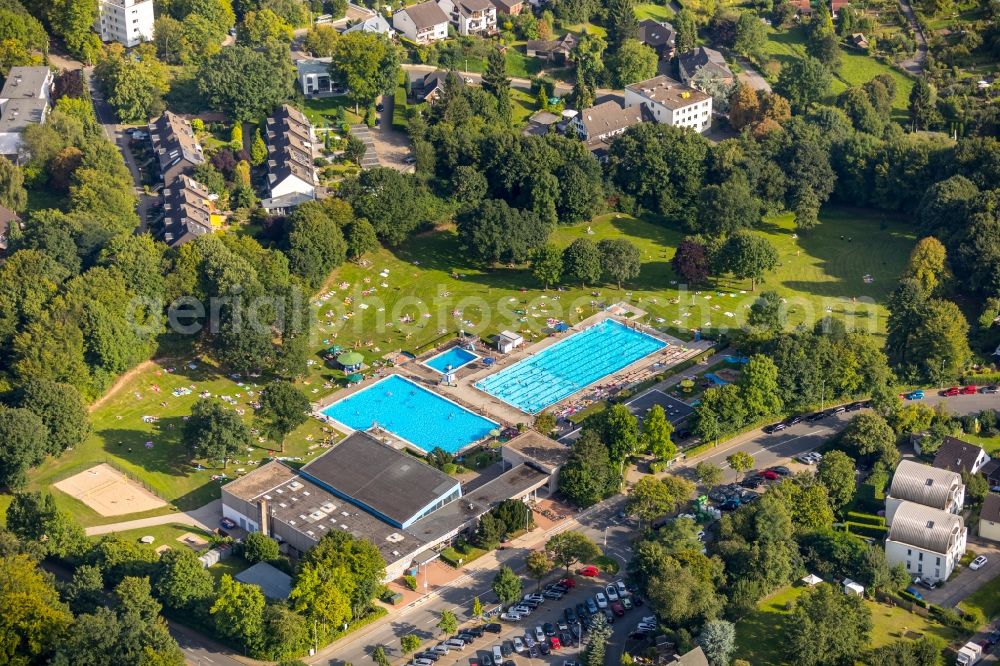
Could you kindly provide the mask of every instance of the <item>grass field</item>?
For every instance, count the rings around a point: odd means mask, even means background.
[[[989,437],[985,437],[973,434],[961,433],[960,439],[977,445],[983,448],[987,453],[991,455],[1000,450],[1000,435]]]
[[[736,623],[736,647],[734,658],[746,660],[753,664],[764,664],[775,665],[788,664],[782,653],[785,624],[789,615],[786,604],[795,601],[808,589],[802,584],[784,588],[759,603],[756,611]],[[873,627],[868,647],[877,648],[901,639],[904,629],[910,637],[919,634],[931,634],[949,643],[957,638],[957,632],[951,629],[897,607],[892,607],[866,600],[872,613]]]
[[[182,524],[165,524],[113,533],[117,536],[127,541],[138,541],[145,536],[155,537],[151,547],[155,549],[163,545],[167,545],[175,548],[183,546],[184,542],[177,540],[185,534],[192,533],[207,540],[210,535],[198,528]],[[99,540],[103,535],[91,537],[94,541]]]
[[[987,620],[991,620],[1000,614],[1000,576],[994,578],[982,586],[975,592],[964,600],[960,605],[967,608],[979,608],[983,613]]]
[[[397,251],[381,249],[367,257],[367,265],[345,264],[332,275],[327,290],[315,303],[318,321],[313,342],[317,360],[300,386],[311,400],[321,399],[343,386],[343,374],[326,366],[317,352],[333,345],[357,346],[369,363],[396,349],[415,353],[453,336],[461,329],[487,335],[512,327],[534,338],[551,318],[577,323],[607,304],[624,301],[649,312],[649,323],[688,339],[692,328],[712,329],[739,325],[754,298],[748,283],[725,279],[692,291],[678,285],[669,263],[681,233],[654,220],[613,214],[576,226],[557,228],[551,241],[562,248],[577,238],[628,238],[640,248],[643,260],[640,275],[620,290],[612,285],[569,285],[544,292],[524,267],[490,269],[468,264],[451,227],[418,234]],[[205,360],[184,358],[145,364],[125,379],[119,389],[92,411],[93,435],[82,445],[58,459],[47,461],[31,474],[31,488],[46,488],[56,481],[105,461],[142,480],[154,493],[185,511],[217,498],[223,475],[229,478],[254,468],[261,459],[277,454],[272,442],[260,442],[223,470],[194,461],[180,441],[183,421],[202,392],[232,398],[251,424],[253,394],[268,378],[249,379],[242,386]],[[867,211],[829,207],[821,213],[821,225],[804,236],[795,235],[790,214],[767,219],[760,232],[778,248],[781,264],[763,285],[787,299],[790,325],[816,320],[827,314],[844,318],[856,310],[852,298],[874,302],[860,309],[869,315],[856,321],[882,332],[886,314],[883,304],[915,241],[904,223]],[[329,435],[318,421],[311,420],[288,437],[284,456],[305,459],[321,450],[316,442]],[[58,503],[85,525],[114,523],[122,518],[103,518],[82,503],[56,491]],[[170,513],[171,507],[129,517]],[[867,273],[875,279],[870,285],[861,278]]]
[[[361,115],[354,113],[354,106],[347,96],[334,96],[336,97],[316,98],[305,100],[303,112],[314,126],[318,127],[339,126],[340,122],[337,118],[339,108],[344,110],[344,123],[357,124],[363,121],[364,108],[359,108]]]
[[[650,3],[644,3],[635,5],[635,13],[637,18],[640,22],[647,19],[651,19],[657,21],[668,21],[674,16],[673,12],[669,6]]]

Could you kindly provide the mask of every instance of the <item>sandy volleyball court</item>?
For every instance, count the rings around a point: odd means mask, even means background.
[[[166,502],[159,498],[106,463],[98,465],[54,484],[57,489],[84,503],[102,516],[116,516],[148,511],[166,506]]]

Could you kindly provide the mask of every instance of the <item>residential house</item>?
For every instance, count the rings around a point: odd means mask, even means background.
[[[857,48],[865,50],[869,48],[869,41],[865,37],[863,33],[853,33],[850,38],[850,42]]]
[[[440,70],[427,73],[422,78],[418,78],[419,84],[413,86],[413,95],[418,101],[433,103],[438,100],[444,91],[447,79],[450,74],[454,74],[457,85],[464,86],[465,84],[462,78],[457,73]]]
[[[314,161],[317,154],[317,143],[312,125],[303,113],[288,104],[283,104],[266,122],[266,139],[268,150],[268,181],[270,196],[264,207],[271,211],[287,210],[305,201],[315,199],[319,181]]]
[[[356,32],[363,32],[389,36],[393,35],[393,30],[387,19],[380,13],[373,13],[371,17],[355,22],[345,29],[342,34],[346,34]]]
[[[682,84],[666,76],[658,76],[652,79],[625,86],[625,107],[640,107],[645,109],[653,121],[662,124],[691,128],[700,133],[709,129],[711,125],[713,100],[711,96],[699,90]]]
[[[735,76],[729,68],[720,52],[710,48],[701,46],[678,55],[678,68],[681,82],[693,86],[692,81],[708,78],[717,79],[727,84],[733,84],[736,80]]]
[[[1000,495],[993,493],[988,493],[982,505],[979,518],[978,533],[980,537],[996,541],[1000,541]]]
[[[553,130],[553,126],[558,124],[561,120],[561,116],[545,111],[537,111],[529,117],[525,127],[522,131],[522,135],[529,136],[527,135],[543,136],[548,134]]]
[[[886,499],[886,525],[892,525],[896,511],[905,502],[914,503],[950,513],[957,513],[962,509],[964,502],[965,487],[958,473],[925,465],[909,460],[903,460],[897,465]]]
[[[393,15],[393,27],[406,38],[418,44],[426,44],[448,38],[448,29],[449,17],[434,0],[429,0],[401,9]]]
[[[524,4],[522,0],[491,0],[499,14],[503,14],[509,16],[517,16],[522,12]]]
[[[814,10],[811,4],[811,0],[792,0],[792,4],[795,8],[797,13],[800,17],[805,17],[807,18],[812,16]]]
[[[697,646],[683,655],[674,655],[673,660],[668,662],[669,666],[709,666],[709,662],[701,646]]]
[[[190,123],[182,117],[167,110],[162,116],[149,123],[149,131],[154,150],[157,155],[160,166],[161,179],[165,185],[171,184],[179,175],[187,173],[206,161],[200,144]]]
[[[991,458],[981,447],[947,435],[934,457],[933,466],[942,469],[954,472],[974,474],[978,473]]]
[[[197,237],[220,229],[225,219],[215,206],[216,195],[210,193],[204,185],[184,174],[179,174],[177,178],[166,185],[163,190],[163,228],[161,234],[162,239],[169,247],[176,247],[192,240]]]
[[[104,42],[118,42],[129,48],[153,39],[154,31],[154,0],[98,0],[98,13],[94,28]]]
[[[30,125],[44,123],[50,110],[53,73],[47,66],[16,66],[11,67],[0,94],[0,154],[17,161],[22,145],[22,133]]]
[[[994,459],[991,458],[988,462],[983,465],[980,471],[986,479],[991,489],[1000,489],[1000,460]]]
[[[558,65],[564,64],[570,60],[572,56],[572,51],[578,41],[572,33],[567,33],[560,40],[527,40],[526,45],[526,55],[529,57],[536,57]]]
[[[835,20],[838,16],[839,12],[850,4],[849,0],[830,0],[830,9],[831,17]]]
[[[616,136],[623,133],[626,129],[643,121],[643,115],[641,106],[632,106],[622,107],[617,101],[607,101],[580,111],[571,121],[569,126],[573,129],[580,139],[586,142],[588,149],[600,159],[606,155],[611,139]]]
[[[968,531],[961,516],[953,513],[910,501],[902,501],[896,508],[885,546],[886,557],[891,567],[902,562],[909,574],[934,582],[946,581],[965,552]]]
[[[676,32],[671,24],[667,22],[658,22],[651,19],[645,19],[639,23],[637,38],[640,42],[653,49],[662,61],[673,57],[675,46]]]
[[[496,32],[497,16],[497,8],[488,0],[438,0],[439,7],[448,15],[450,20],[456,27],[458,34],[462,36],[491,34]]]
[[[303,58],[295,60],[298,82],[305,98],[324,97],[334,94],[334,89],[329,70],[332,57]]]
[[[16,212],[4,206],[0,206],[0,256],[4,255],[8,249],[11,236],[11,228],[19,229],[21,226],[21,219]]]

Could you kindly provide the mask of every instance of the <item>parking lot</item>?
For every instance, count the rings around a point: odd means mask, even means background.
[[[693,413],[693,407],[684,402],[657,389],[653,389],[625,403],[631,412],[641,420],[649,409],[656,405],[660,405],[664,410],[668,419],[676,427]]]
[[[516,666],[539,666],[543,664],[562,666],[565,661],[579,661],[585,645],[578,642],[574,645],[562,647],[546,656],[536,652],[533,658],[527,650],[519,654],[513,651],[513,640],[515,636],[523,638],[529,631],[533,637],[535,628],[550,623],[558,628],[558,622],[565,619],[564,612],[566,608],[584,604],[614,579],[608,578],[587,578],[576,576],[577,585],[559,600],[546,600],[526,618],[517,622],[503,621],[496,617],[488,619],[487,623],[499,623],[502,629],[500,634],[487,632],[462,650],[452,650],[436,662],[433,666],[484,666],[486,656],[492,663],[492,647],[506,644],[512,654],[503,657],[502,664],[512,663]],[[612,625],[613,633],[607,649],[608,663],[617,663],[626,637],[636,626],[643,616],[651,614],[646,605],[625,612],[624,617],[615,617]],[[526,584],[524,592],[528,594],[535,592],[534,584]],[[459,630],[479,624],[474,622],[463,625]],[[427,643],[425,649],[438,643]]]

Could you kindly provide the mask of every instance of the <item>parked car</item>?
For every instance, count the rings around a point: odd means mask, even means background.
[[[822,412],[816,412],[809,415],[804,418],[808,422],[814,422],[822,419],[826,417],[826,413],[821,411]]]
[[[787,476],[791,474],[791,472],[789,468],[785,466],[775,466],[768,469],[774,472],[781,476]]]
[[[600,609],[604,609],[608,607],[608,598],[604,593],[599,591],[595,594],[594,599],[598,608]]]
[[[480,626],[476,626],[478,627],[473,627],[466,630],[467,632],[471,634],[477,638],[481,638],[484,634],[484,627]]]
[[[551,652],[548,641],[540,642],[536,646],[540,655],[544,656],[548,656]]]
[[[906,394],[906,398],[910,400],[920,400],[924,398],[925,394],[922,389],[918,389]]]
[[[519,654],[523,653],[525,651],[526,647],[523,641],[520,636],[514,636],[511,640],[515,652]]]
[[[719,505],[719,509],[723,511],[734,511],[741,506],[741,500],[737,498],[730,498],[724,502]]]
[[[484,653],[481,657],[481,662],[480,666],[493,666],[493,660],[491,655]],[[499,666],[499,664],[496,665]]]
[[[430,651],[419,653],[414,655],[414,659],[425,659],[434,662],[438,661],[442,656],[439,654]]]
[[[829,411],[831,415],[836,415],[841,414],[846,412],[847,410],[846,406],[841,405],[833,408]]]
[[[586,602],[589,615],[595,615],[598,611],[598,606],[594,598],[588,598]]]
[[[501,614],[500,617],[502,620],[510,622],[518,622],[523,618],[520,614],[510,611],[508,611]]]
[[[743,488],[754,489],[758,488],[759,486],[763,484],[764,480],[760,475],[754,474],[756,475],[749,476],[742,480],[740,484]]]
[[[781,477],[776,471],[769,469],[762,471],[761,475],[764,479],[770,481],[777,480]]]
[[[805,418],[801,415],[794,415],[786,419],[784,423],[788,426],[792,426],[801,423]]]
[[[624,616],[625,609],[621,601],[615,601],[610,604],[611,610],[615,616],[620,617]]]
[[[560,636],[554,636],[550,638],[549,644],[552,650],[559,650],[562,646],[562,642]]]
[[[631,597],[622,597],[621,602],[623,606],[626,611],[633,609],[633,603]]]
[[[961,393],[961,388],[954,386],[949,388],[942,391],[940,395],[948,397],[957,396]]]
[[[550,622],[546,622],[542,627],[543,632],[545,637],[550,637],[555,635],[556,631],[555,626]]]
[[[500,634],[503,631],[502,626],[498,623],[490,623],[483,627],[484,631],[488,633]]]
[[[567,623],[571,625],[577,622],[576,614],[573,608],[568,607],[564,611],[564,616]]]
[[[996,394],[998,391],[998,386],[996,385],[983,386],[985,387],[980,388],[980,392],[984,394]]]
[[[629,593],[627,588],[624,582],[619,580],[614,583],[617,589],[619,598],[624,599]]]
[[[977,557],[970,563],[969,568],[972,570],[977,570],[981,568],[987,564],[988,560],[986,556],[981,555]]]
[[[918,600],[922,601],[925,599],[917,588],[911,585],[904,590]]]
[[[618,589],[616,585],[612,583],[606,586],[605,591],[607,597],[609,601],[613,602],[619,599]]]
[[[588,566],[582,567],[578,572],[579,575],[587,577],[595,577],[599,576],[600,572],[598,568],[589,564]]]
[[[968,385],[961,389],[961,394],[966,395],[973,395],[977,393],[977,387],[973,385]]]
[[[544,598],[551,600],[560,600],[564,596],[564,592],[560,591],[557,589],[551,589],[543,592]]]
[[[920,578],[921,577],[917,577],[913,579],[913,583],[917,585],[924,587],[929,590],[934,590],[937,586],[935,582]]]
[[[533,601],[539,604],[543,603],[545,600],[543,596],[535,593],[530,593],[532,594],[527,594],[523,596],[523,601]]]
[[[614,624],[615,619],[615,615],[613,613],[609,608],[606,608],[602,611],[605,617],[607,624],[611,625]]]
[[[861,410],[864,406],[864,403],[860,401],[854,402],[847,405],[846,410],[848,412],[852,412]]]
[[[765,434],[772,434],[778,432],[787,428],[788,426],[782,422],[777,423],[766,426],[762,429]]]
[[[457,638],[451,638],[443,642],[445,645],[452,649],[463,650],[465,649],[466,645],[465,641]]]

